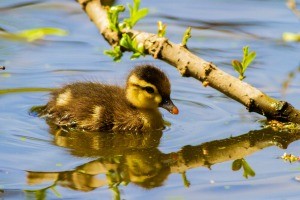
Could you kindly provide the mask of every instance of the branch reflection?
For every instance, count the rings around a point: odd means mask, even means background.
[[[121,134],[95,133],[72,131],[66,131],[50,125],[52,135],[55,136],[54,143],[59,146],[68,148],[73,155],[83,157],[95,157],[95,160],[82,165],[70,171],[56,172],[38,172],[28,171],[27,179],[28,185],[37,185],[49,181],[56,185],[86,192],[93,190],[99,187],[108,186],[114,191],[115,199],[119,199],[118,184],[126,185],[132,183],[144,188],[152,188],[161,186],[171,173],[180,173],[184,175],[187,170],[200,167],[210,167],[215,164],[232,160],[233,161],[244,158],[267,147],[274,146],[285,149],[292,142],[300,139],[300,131],[275,130],[271,127],[253,131],[246,134],[225,139],[208,142],[194,146],[184,146],[179,152],[165,153],[161,152],[158,148],[162,132],[154,132],[134,135],[132,134]]]

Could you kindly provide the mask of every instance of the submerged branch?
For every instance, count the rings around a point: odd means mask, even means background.
[[[201,58],[192,53],[183,46],[182,45],[173,43],[164,37],[159,37],[158,35],[129,29],[123,29],[122,32],[128,34],[133,39],[144,46],[146,54],[152,55],[156,59],[162,60],[176,67],[183,77],[192,77],[202,82],[204,86],[209,86],[219,91],[242,104],[251,112],[255,112],[265,116],[269,119],[275,119],[279,121],[285,121],[297,123],[300,123],[300,111],[296,109],[290,104],[288,102],[280,101],[270,97],[256,88],[247,83],[242,81],[219,69],[216,65]],[[110,45],[114,46],[118,45],[121,38],[121,35],[109,28],[109,23],[107,17],[107,12],[101,5],[99,0],[78,0],[84,10],[97,27],[102,35]]]

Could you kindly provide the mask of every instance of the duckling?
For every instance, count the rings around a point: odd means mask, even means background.
[[[45,106],[41,114],[53,123],[62,126],[73,127],[85,130],[94,131],[109,131],[118,132],[123,131],[136,132],[150,130],[162,130],[164,126],[162,116],[158,108],[161,107],[173,114],[178,114],[178,109],[174,104],[170,98],[171,88],[169,80],[163,71],[151,65],[142,65],[136,67],[129,73],[125,87],[110,85],[94,82],[76,82],[55,90],[51,94],[51,99]]]

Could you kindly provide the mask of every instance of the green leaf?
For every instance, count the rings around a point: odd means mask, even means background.
[[[131,29],[139,20],[143,18],[148,14],[149,10],[147,8],[143,8],[139,10],[140,2],[140,0],[134,0],[133,2],[133,6],[129,4],[127,5],[129,9],[130,17],[126,19],[124,19],[125,24],[126,22],[127,27]]]
[[[132,60],[137,58],[141,56],[142,54],[144,57],[144,47],[142,43],[138,43],[136,40],[132,40],[130,36],[128,34],[124,33],[123,35],[122,33],[122,37],[120,41],[120,46],[121,46],[133,52],[133,55],[131,57]]]
[[[131,46],[132,46],[132,50],[137,51],[137,48],[138,44],[137,40],[133,40],[129,37],[130,38]]]
[[[138,58],[142,55],[138,52],[137,52],[133,54],[130,59],[133,60]]]
[[[120,62],[121,58],[122,58],[123,54],[121,50],[120,46],[115,46],[114,49],[110,50],[106,50],[105,49],[104,54],[109,56],[112,57],[115,62]]]
[[[242,66],[244,66],[245,60],[248,55],[249,50],[249,46],[244,46],[243,49],[243,56],[241,64],[242,62]],[[243,68],[244,70],[244,67]]]
[[[143,8],[141,9],[136,13],[135,18],[136,22],[145,17],[149,12],[150,11],[146,8]]]
[[[249,46],[244,46],[243,49],[243,54],[245,58],[248,54],[249,50]]]
[[[242,80],[245,78],[244,73],[248,67],[256,57],[256,52],[253,51],[249,53],[249,48],[248,46],[244,46],[243,49],[243,55],[242,62],[241,62],[237,60],[232,60],[232,65],[234,68],[239,74],[239,79]]]
[[[137,46],[137,51],[143,55],[144,55],[144,45],[141,43],[140,42]]]
[[[122,33],[122,37],[120,41],[120,45],[130,50],[133,50],[132,40],[128,34],[124,33],[123,35]]]
[[[246,178],[248,178],[248,176],[254,177],[255,176],[255,172],[254,171],[246,161],[245,159],[242,159],[242,164],[244,171],[243,176]]]
[[[236,71],[240,74],[244,73],[243,72],[243,68],[241,63],[239,62],[241,61],[236,60],[232,60],[232,63],[231,63],[235,70]]]
[[[65,36],[69,33],[67,31],[62,29],[50,27],[43,27],[41,28],[29,29],[18,32],[13,34],[14,35],[17,37],[23,38],[27,40],[28,42],[32,42],[39,39],[43,39],[45,37],[49,35],[61,36]]]
[[[242,61],[243,71],[244,73],[247,68],[255,58],[256,56],[256,52],[253,51],[249,53],[249,46],[244,46],[243,49],[243,57]]]
[[[133,0],[134,4],[133,3],[134,7],[134,12],[138,11],[140,4],[141,0]]]
[[[238,160],[234,160],[232,164],[232,169],[233,171],[237,171],[241,169],[242,165],[242,159],[236,159]]]
[[[244,73],[247,68],[252,62],[256,57],[256,52],[252,51],[253,52],[250,52],[244,60],[243,67],[243,71]]]
[[[122,36],[121,40],[120,41],[120,45],[135,53],[135,52],[139,52],[140,54],[144,54],[144,47],[142,43],[138,43],[136,40],[132,40],[130,36],[128,34],[124,33]]]

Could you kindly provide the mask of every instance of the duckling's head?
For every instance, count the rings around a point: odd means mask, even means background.
[[[129,75],[127,80],[126,91],[126,97],[129,102],[134,106],[138,108],[147,109],[156,109],[160,107],[164,108],[173,114],[178,114],[178,110],[171,100],[170,97],[171,88],[169,80],[163,71],[153,66],[149,65],[142,65],[134,68]]]

